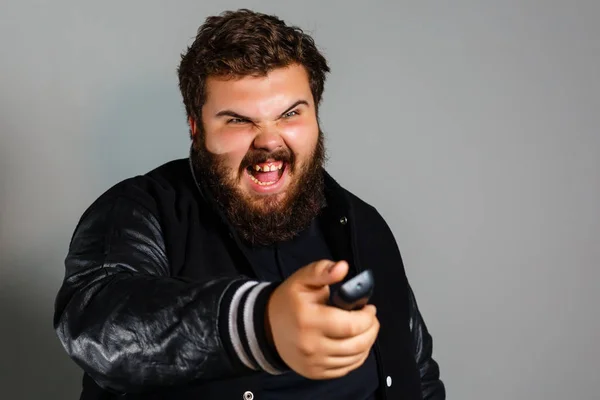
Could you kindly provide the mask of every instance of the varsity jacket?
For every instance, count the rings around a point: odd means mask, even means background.
[[[123,180],[106,191],[84,212],[73,234],[65,261],[65,278],[56,298],[54,327],[66,353],[84,370],[81,400],[112,399],[176,400],[195,399],[260,399],[262,375],[285,372],[286,366],[267,342],[264,327],[265,306],[277,283],[257,280],[259,266],[251,263],[244,253],[240,240],[202,183],[196,179],[188,158],[169,162],[145,174]],[[380,330],[375,346],[379,380],[378,399],[445,399],[445,388],[439,376],[438,364],[432,357],[432,339],[424,322],[407,279],[399,250],[391,230],[377,210],[343,188],[324,170],[326,206],[322,212],[324,234],[336,260],[347,260],[351,267],[346,280],[368,267],[375,275],[375,289],[370,302],[377,306]]]

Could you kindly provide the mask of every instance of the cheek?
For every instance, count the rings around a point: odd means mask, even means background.
[[[316,145],[318,137],[318,125],[315,123],[299,123],[288,123],[284,129],[285,141],[294,153],[301,158],[308,158]]]
[[[252,142],[252,135],[237,131],[221,131],[219,132],[215,132],[209,135],[206,135],[206,147],[209,152],[226,158],[230,167],[237,167],[247,152]]]

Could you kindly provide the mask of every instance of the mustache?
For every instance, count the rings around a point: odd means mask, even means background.
[[[240,164],[240,174],[244,170],[256,164],[264,163],[268,161],[282,161],[288,164],[289,167],[293,169],[295,165],[295,154],[287,148],[280,148],[271,152],[263,149],[253,150],[250,151],[245,155]]]

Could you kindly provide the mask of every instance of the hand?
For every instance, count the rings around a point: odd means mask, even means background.
[[[308,265],[297,271],[282,283],[272,294],[268,303],[266,312],[267,330],[281,358],[289,367],[302,376],[312,379],[330,379],[343,376],[362,365],[366,359],[379,331],[379,322],[376,316],[376,308],[370,304],[360,310],[348,311],[328,305],[329,295],[329,285],[342,281],[348,271],[348,264],[342,261],[336,263],[326,260],[321,260]]]

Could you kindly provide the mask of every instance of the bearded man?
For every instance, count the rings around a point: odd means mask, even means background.
[[[391,230],[376,210],[340,186],[324,169],[325,147],[317,113],[329,67],[310,36],[276,17],[243,9],[209,17],[181,59],[178,74],[192,141],[189,157],[167,163],[147,173],[121,181],[100,196],[83,214],[74,232],[67,257],[65,278],[56,300],[54,327],[67,353],[84,371],[81,399],[356,399],[445,399],[445,390],[432,354],[432,340],[419,311]],[[329,304],[332,291],[366,268],[374,273],[375,289],[368,305],[348,311]]]

